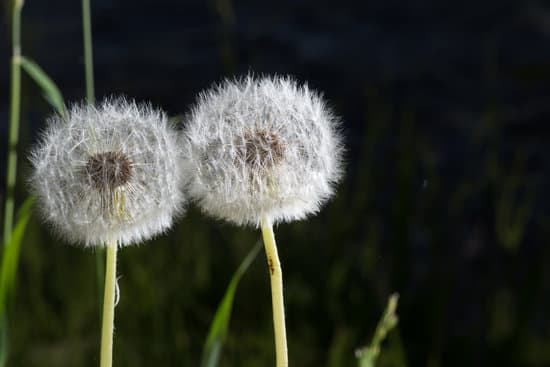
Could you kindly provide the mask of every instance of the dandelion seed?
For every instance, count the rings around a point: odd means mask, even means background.
[[[55,116],[49,119],[49,124],[38,147],[32,151],[31,159],[34,169],[30,182],[37,197],[44,220],[53,225],[56,231],[70,241],[90,246],[102,245],[108,242],[117,242],[122,246],[145,240],[169,228],[175,215],[181,212],[183,199],[181,190],[182,172],[178,160],[180,150],[175,133],[168,125],[166,118],[160,111],[120,99],[114,99],[103,102],[99,107],[80,105],[71,108],[66,118]]]

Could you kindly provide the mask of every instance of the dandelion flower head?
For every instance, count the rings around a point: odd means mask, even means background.
[[[122,246],[145,240],[169,228],[175,215],[181,212],[184,197],[181,191],[182,171],[177,163],[180,151],[176,133],[168,124],[164,114],[147,105],[138,105],[120,98],[106,100],[97,107],[84,104],[73,106],[65,116],[55,115],[48,120],[48,125],[38,146],[32,151],[30,159],[34,169],[30,180],[31,188],[37,196],[43,219],[54,227],[56,231],[71,242],[94,246],[116,241]]]
[[[263,218],[272,222],[289,221],[304,218],[309,214],[317,212],[322,204],[333,195],[335,185],[342,175],[342,141],[339,131],[339,121],[326,106],[319,94],[287,77],[257,78],[249,76],[240,80],[228,80],[202,94],[189,116],[184,131],[184,170],[189,178],[187,187],[189,195],[207,214],[241,225],[259,226]]]

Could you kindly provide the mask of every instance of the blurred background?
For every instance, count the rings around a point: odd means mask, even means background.
[[[163,108],[175,118],[187,112],[197,93],[226,77],[248,73],[289,74],[323,92],[331,107],[343,119],[347,146],[347,173],[335,198],[316,216],[301,222],[280,225],[275,229],[284,270],[290,366],[356,366],[354,350],[369,342],[390,292],[400,292],[399,327],[387,336],[380,366],[550,366],[550,246],[550,210],[548,188],[550,177],[550,4],[541,0],[434,1],[246,1],[92,0],[95,81],[97,98],[121,93]],[[116,310],[115,366],[197,366],[212,317],[234,270],[259,237],[259,232],[215,221],[192,208],[168,235],[137,247],[124,248],[119,255],[121,299]],[[94,252],[64,244],[33,216],[22,244],[15,302],[10,320],[10,366],[97,366],[100,316]],[[49,74],[69,102],[81,101],[85,95],[80,2],[65,0],[26,0],[22,18],[23,51]],[[263,252],[244,276],[237,292],[229,334],[220,366],[272,366],[274,359],[269,279]],[[34,83],[24,74],[17,206],[29,195],[24,184],[29,170],[26,153],[52,111]],[[8,1],[2,0],[0,38],[0,198],[4,198],[8,122],[10,35]]]

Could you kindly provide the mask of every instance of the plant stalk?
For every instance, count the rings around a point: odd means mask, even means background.
[[[83,34],[84,56],[84,65],[86,94],[86,99],[88,104],[95,104],[95,99],[94,74],[93,67],[93,52],[92,41],[91,18],[91,7],[90,0],[82,0],[82,18]],[[101,287],[104,282],[103,274],[105,273],[105,265],[103,259],[103,251],[99,248],[98,248],[95,255],[98,294],[101,295]],[[101,298],[100,300],[99,307],[101,307]],[[100,313],[101,315],[101,308],[99,308]]]
[[[273,226],[270,220],[263,216],[261,226],[264,245],[270,274],[274,328],[276,357],[276,367],[288,367],[288,358],[284,306],[282,272],[273,231]]]
[[[14,0],[12,12],[12,48],[11,69],[10,92],[9,130],[8,145],[8,156],[7,169],[6,192],[4,211],[3,240],[4,244],[3,249],[3,258],[5,257],[12,238],[15,204],[14,197],[17,172],[17,149],[19,132],[21,101],[21,14],[23,6],[23,0]],[[6,294],[1,294],[2,300],[0,319],[0,366],[4,366],[7,361],[8,350],[7,313],[5,308]],[[2,292],[6,292],[5,288]]]
[[[106,250],[106,261],[105,284],[103,301],[103,312],[102,327],[101,342],[100,367],[112,367],[113,343],[114,321],[115,298],[116,278],[116,268],[117,246],[116,242],[107,243]]]
[[[11,69],[10,110],[8,148],[7,178],[6,189],[6,196],[4,214],[4,224],[3,233],[4,245],[7,246],[11,241],[11,237],[13,228],[14,208],[14,194],[17,172],[17,150],[19,131],[20,116],[21,82],[21,12],[23,5],[23,0],[14,0],[12,18],[12,52]]]
[[[92,42],[91,19],[91,11],[90,0],[82,0],[83,35],[84,51],[84,58],[86,93],[86,97],[89,104],[95,104],[94,74],[93,69],[93,57]]]

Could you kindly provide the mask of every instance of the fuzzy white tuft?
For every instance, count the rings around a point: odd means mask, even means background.
[[[53,225],[57,232],[69,241],[91,246],[100,246],[110,241],[117,241],[121,246],[140,242],[168,229],[172,224],[174,216],[183,211],[182,172],[178,162],[181,151],[177,139],[177,134],[168,125],[165,115],[149,106],[138,105],[120,98],[106,100],[98,107],[83,105],[72,106],[66,117],[54,116],[48,120],[48,126],[39,145],[32,151],[30,159],[34,168],[30,182],[32,189],[37,196],[40,209],[45,221]]]
[[[201,94],[198,102],[190,114],[183,133],[184,161],[184,170],[189,180],[187,185],[189,194],[207,214],[241,225],[259,226],[263,216],[272,222],[289,221],[303,218],[318,211],[323,203],[333,195],[335,185],[342,176],[342,164],[343,146],[339,128],[339,121],[329,110],[319,94],[287,77],[259,78],[249,76],[241,80],[227,81]]]

